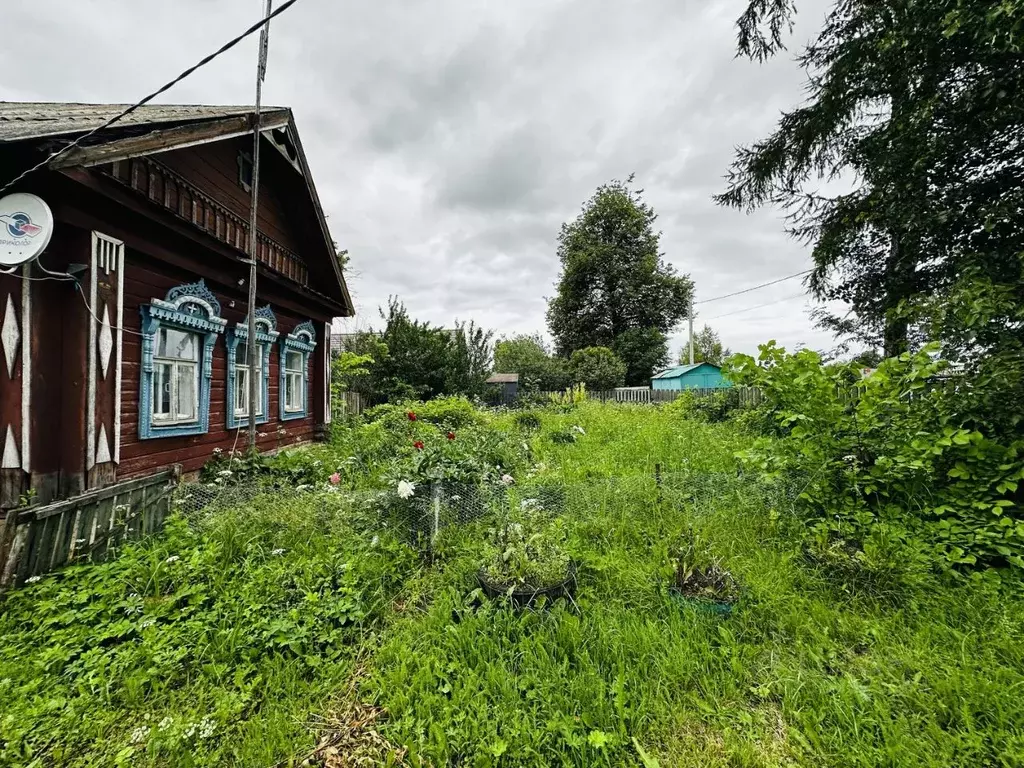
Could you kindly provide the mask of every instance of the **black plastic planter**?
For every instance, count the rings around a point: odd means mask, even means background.
[[[565,579],[558,583],[541,588],[519,586],[509,592],[508,585],[503,585],[492,582],[488,579],[482,569],[477,574],[478,581],[484,593],[491,599],[508,599],[515,608],[531,607],[543,597],[549,602],[561,598],[567,598],[571,600],[575,593],[577,572],[575,563],[570,561]]]

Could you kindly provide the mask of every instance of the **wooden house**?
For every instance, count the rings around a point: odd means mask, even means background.
[[[257,370],[252,375],[247,364],[247,248],[254,120],[249,107],[145,106],[27,177],[10,191],[35,194],[47,203],[54,217],[52,240],[39,258],[0,276],[0,508],[12,508],[29,492],[42,503],[177,467],[186,473],[197,471],[216,450],[244,449],[248,419],[247,376],[259,376],[261,396],[256,407],[259,449],[267,451],[316,439],[330,420],[330,332],[332,317],[353,315],[353,307],[290,109],[270,108],[263,113],[258,234]],[[0,185],[122,110],[120,105],[0,103]]]
[[[679,365],[661,372],[652,377],[651,386],[653,390],[715,389],[727,388],[733,385],[725,378],[721,371],[721,367],[707,362],[703,362],[690,365]]]

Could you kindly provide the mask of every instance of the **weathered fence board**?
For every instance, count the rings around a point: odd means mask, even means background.
[[[28,579],[85,559],[100,561],[122,541],[137,539],[160,530],[170,507],[171,490],[178,474],[172,469],[157,474],[86,492],[78,496],[43,506],[8,510],[0,525],[0,590],[23,583]]]

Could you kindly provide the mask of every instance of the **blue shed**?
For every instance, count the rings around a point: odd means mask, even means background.
[[[719,366],[704,362],[691,365],[682,365],[671,368],[653,376],[651,382],[652,390],[708,389],[727,388],[733,386],[723,375]]]

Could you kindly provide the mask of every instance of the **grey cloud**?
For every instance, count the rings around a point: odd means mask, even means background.
[[[274,21],[265,101],[293,106],[334,237],[353,254],[352,292],[363,315],[348,324],[355,327],[377,323],[376,307],[397,293],[417,317],[448,326],[457,316],[506,333],[544,330],[545,301],[559,270],[554,247],[561,222],[573,217],[598,184],[636,172],[646,198],[660,214],[665,257],[696,281],[699,297],[716,295],[806,268],[810,255],[785,235],[779,214],[767,210],[750,217],[716,207],[709,197],[721,188],[735,145],[749,143],[769,133],[781,109],[800,102],[802,76],[786,56],[761,66],[734,58],[736,0],[522,0],[505,4],[449,0],[348,4],[304,1]],[[7,0],[7,14],[41,20],[11,37],[0,52],[0,99],[129,101],[157,86],[252,22],[259,10],[250,0],[180,0],[174,4],[126,3],[121,0]],[[749,352],[768,337],[826,347],[829,337],[812,329],[802,299],[715,320],[726,344]],[[250,40],[163,97],[166,102],[244,103],[252,99],[255,40]],[[794,293],[800,286],[792,282],[714,306],[716,315]],[[796,43],[816,29],[826,3],[822,0],[803,3]],[[170,45],[153,45],[154,30]]]

